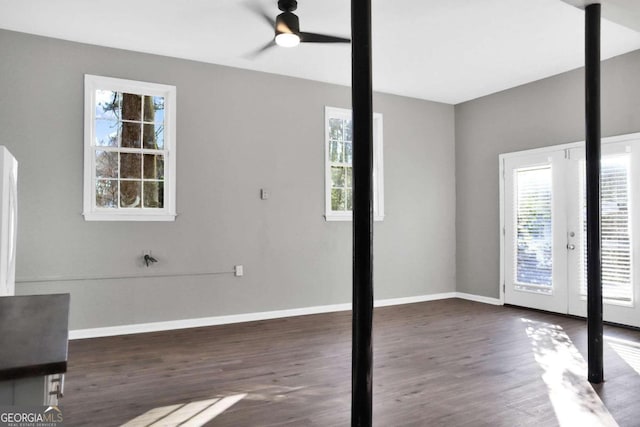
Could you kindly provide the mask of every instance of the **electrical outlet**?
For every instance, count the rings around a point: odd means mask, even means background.
[[[263,187],[260,191],[260,196],[262,200],[266,200],[268,199],[270,195],[268,189],[264,188]]]
[[[234,268],[234,274],[236,277],[240,277],[243,276],[243,265],[235,265]]]

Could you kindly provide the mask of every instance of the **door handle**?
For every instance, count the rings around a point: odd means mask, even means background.
[[[575,244],[567,244],[567,246],[566,246],[568,250],[575,250],[576,247]]]

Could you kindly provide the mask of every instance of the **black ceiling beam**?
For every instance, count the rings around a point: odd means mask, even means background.
[[[588,344],[588,380],[592,383],[600,383],[604,381],[603,368],[603,341],[601,240],[601,196],[600,185],[601,163],[601,114],[600,83],[601,4],[589,4],[585,10],[585,71],[586,169],[586,217],[587,263],[587,322]]]
[[[351,425],[359,427],[372,426],[372,373],[373,361],[372,338],[373,303],[373,132],[371,36],[371,0],[351,0],[352,49],[352,90],[353,134],[353,291],[352,328],[352,408]]]

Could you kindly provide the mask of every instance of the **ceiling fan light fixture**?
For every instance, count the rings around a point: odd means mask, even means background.
[[[275,20],[269,17],[268,13],[264,12],[261,8],[251,7],[252,11],[263,19],[268,25],[274,29],[274,37],[263,46],[256,50],[251,56],[255,57],[266,50],[276,46],[291,48],[297,46],[301,43],[350,43],[351,39],[318,33],[304,32],[300,31],[299,18],[293,12],[297,7],[297,0],[278,0],[278,6],[282,13],[277,16]]]
[[[285,47],[293,47],[297,46],[300,42],[300,38],[297,34],[289,33],[281,33],[276,35],[275,41],[278,46]]]
[[[295,47],[300,43],[301,39],[299,33],[299,21],[297,16],[290,12],[285,12],[277,16],[275,26],[275,40],[276,44],[282,47]]]

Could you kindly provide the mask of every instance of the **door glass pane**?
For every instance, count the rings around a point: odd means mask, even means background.
[[[602,283],[603,297],[607,299],[630,303],[633,297],[631,262],[632,257],[631,250],[630,203],[630,154],[619,155],[603,157],[601,164],[601,233]],[[581,293],[586,296],[586,192],[584,168],[584,162],[582,162],[581,172],[582,214],[582,232]]]
[[[514,213],[516,217],[515,225],[516,229],[515,238],[515,289],[550,294],[552,289],[552,194],[551,190],[552,180],[552,174],[551,165],[541,167],[515,170],[515,192],[516,204]]]

